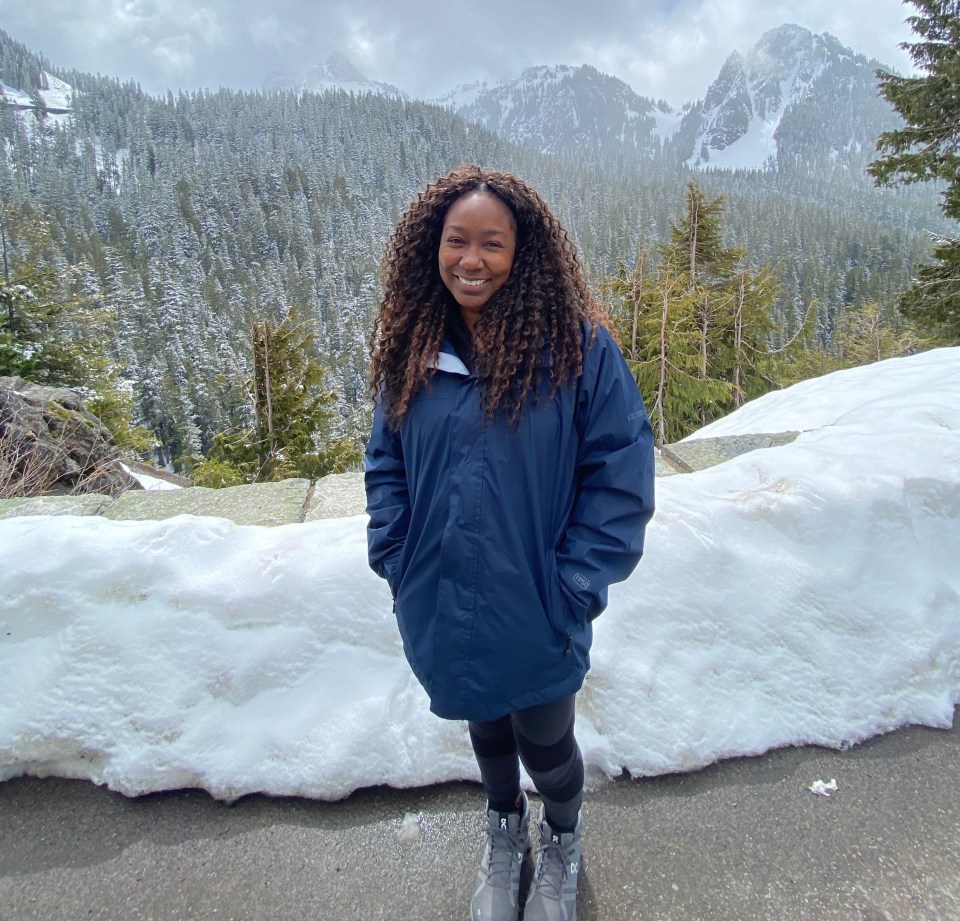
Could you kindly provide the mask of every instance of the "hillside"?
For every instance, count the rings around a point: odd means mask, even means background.
[[[789,24],[767,32],[745,55],[733,51],[701,100],[692,100],[678,108],[637,95],[624,81],[602,74],[590,66],[529,67],[519,78],[494,85],[476,84],[455,89],[435,100],[507,139],[549,153],[586,151],[595,156],[632,156],[684,163],[693,168],[764,169],[799,165],[818,168],[847,163],[857,172],[873,157],[876,136],[897,125],[897,117],[877,92],[876,70],[884,66],[845,47],[829,34],[816,35],[803,28]]]
[[[661,156],[598,152],[573,138],[550,155],[470,123],[448,108],[384,93],[304,90],[263,93],[221,91],[149,97],[133,84],[59,69],[0,31],[5,98],[23,105],[0,105],[0,190],[11,259],[41,258],[59,270],[66,288],[99,297],[113,315],[113,353],[137,402],[139,418],[158,436],[162,463],[208,449],[214,433],[244,420],[247,410],[241,381],[249,369],[248,338],[251,320],[282,317],[293,303],[315,322],[344,432],[360,439],[366,427],[364,391],[367,340],[379,293],[379,258],[397,217],[425,182],[466,160],[517,172],[542,192],[573,233],[594,282],[615,270],[618,261],[632,262],[638,246],[654,247],[679,215],[690,167]],[[838,311],[873,299],[889,297],[906,283],[910,265],[927,251],[926,227],[940,227],[934,192],[923,188],[879,192],[847,161],[838,163],[825,154],[774,172],[712,171],[700,178],[709,195],[726,195],[726,235],[749,251],[755,264],[772,264],[781,284],[776,315],[790,331],[812,301],[819,303],[820,334],[828,340]],[[596,71],[554,68],[550,80],[564,92],[593,93],[596,121],[582,129],[601,140],[601,100],[613,98],[630,109],[638,145],[661,115]],[[69,113],[44,111],[53,86]],[[29,230],[33,218],[44,221],[48,234],[39,244]],[[543,98],[542,115],[561,111]]]

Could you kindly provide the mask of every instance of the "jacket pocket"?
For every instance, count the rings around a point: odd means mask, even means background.
[[[396,599],[400,584],[401,578],[401,568],[402,552],[383,565],[384,574],[392,595],[394,599]]]
[[[569,641],[579,626],[579,622],[561,581],[555,553],[550,555],[550,567],[551,585],[550,600],[547,606],[547,616],[557,636],[565,642]]]

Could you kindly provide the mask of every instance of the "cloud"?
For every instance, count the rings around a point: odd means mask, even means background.
[[[243,26],[250,41],[255,45],[268,45],[281,52],[297,46],[297,41],[287,28],[275,14],[254,19]]]
[[[493,0],[476,7],[437,5],[428,0],[275,0],[267,7],[259,0],[52,0],[16,4],[2,0],[4,29],[57,64],[139,81],[149,92],[204,87],[259,88],[268,72],[279,70],[304,72],[336,51],[345,52],[368,77],[395,84],[413,95],[431,98],[465,82],[511,78],[533,64],[591,64],[630,83],[637,92],[678,103],[701,97],[731,50],[747,51],[765,31],[791,21],[817,32],[829,31],[850,47],[905,70],[910,61],[896,46],[912,34],[903,22],[908,10],[897,0],[749,0],[613,0],[586,4],[581,0]]]

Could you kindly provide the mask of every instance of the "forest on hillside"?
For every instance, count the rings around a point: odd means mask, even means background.
[[[843,312],[876,301],[893,317],[893,302],[929,249],[928,230],[942,228],[935,190],[922,186],[879,190],[863,172],[871,152],[836,163],[827,160],[762,172],[693,172],[660,158],[549,156],[515,146],[435,105],[372,94],[200,92],[153,98],[131,83],[58,69],[0,31],[0,65],[4,84],[36,95],[50,73],[73,87],[71,116],[45,116],[39,95],[37,112],[0,105],[0,174],[5,252],[10,264],[40,263],[55,270],[67,297],[97,299],[117,373],[133,397],[134,420],[154,434],[163,465],[208,452],[218,433],[242,427],[251,412],[243,382],[251,375],[251,329],[263,320],[280,324],[292,308],[312,323],[326,386],[335,393],[332,435],[361,440],[367,426],[366,371],[369,332],[379,297],[379,259],[398,216],[425,183],[462,162],[515,172],[540,191],[570,230],[596,287],[666,239],[683,212],[687,183],[694,177],[707,195],[724,198],[723,231],[728,245],[742,249],[753,269],[770,268],[778,284],[771,308],[771,344],[790,338],[813,310],[813,339],[828,346]]]

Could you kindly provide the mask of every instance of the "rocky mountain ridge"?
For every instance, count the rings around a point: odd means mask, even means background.
[[[697,168],[753,169],[778,168],[786,162],[822,165],[873,153],[876,136],[896,125],[896,117],[877,91],[876,71],[884,66],[845,46],[829,33],[815,34],[798,25],[787,24],[765,33],[745,54],[733,50],[702,98],[677,108],[637,93],[626,83],[589,65],[544,65],[527,68],[514,80],[458,86],[432,101],[510,141],[549,154],[586,151],[601,156],[659,158]],[[394,86],[381,91],[341,55],[324,66],[322,80],[303,79],[297,86],[317,90],[334,86],[349,90],[400,93]],[[289,80],[282,88],[295,88]]]
[[[766,33],[745,56],[733,51],[702,101],[693,105],[684,115],[672,140],[676,153],[692,167],[757,168],[778,164],[784,155],[809,161],[824,156],[837,159],[868,146],[872,154],[876,136],[897,122],[888,104],[878,95],[876,72],[882,65],[850,50],[829,34],[816,35],[796,25],[786,25]]]
[[[534,66],[525,70],[518,79],[490,86],[480,83],[456,89],[433,101],[452,109],[468,121],[482,125],[510,141],[535,147],[542,152],[551,154],[573,149],[628,149],[644,156],[656,156],[660,151],[660,132],[657,114],[668,114],[652,100],[638,95],[624,82],[587,65],[577,66]]]

